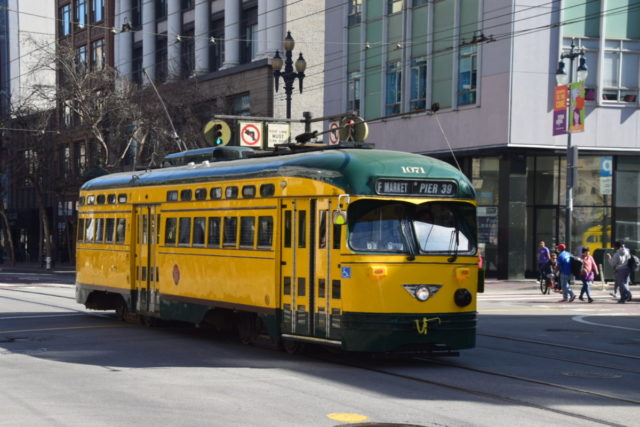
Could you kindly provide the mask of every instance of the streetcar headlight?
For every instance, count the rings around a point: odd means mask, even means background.
[[[435,294],[443,285],[434,285],[412,284],[404,284],[403,286],[407,292],[417,299],[418,301],[423,302],[427,300]]]
[[[428,288],[423,286],[416,290],[415,295],[418,300],[423,301],[427,300],[430,296],[430,292]]]
[[[454,300],[456,304],[460,307],[464,307],[470,304],[471,303],[473,298],[471,292],[464,288],[460,288],[455,291],[454,296]]]

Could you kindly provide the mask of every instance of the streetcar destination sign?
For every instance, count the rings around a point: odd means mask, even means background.
[[[449,181],[412,180],[403,179],[377,179],[375,185],[375,190],[378,195],[420,195],[446,197],[456,196],[457,191],[457,187],[456,183]]]

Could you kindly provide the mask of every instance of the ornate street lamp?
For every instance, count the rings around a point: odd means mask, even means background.
[[[288,30],[286,37],[283,42],[283,47],[285,51],[285,59],[284,62],[277,51],[271,62],[274,76],[275,91],[279,90],[279,80],[281,76],[284,83],[284,88],[286,96],[286,115],[287,119],[291,119],[291,97],[293,90],[293,83],[298,77],[300,94],[303,90],[303,80],[305,76],[304,72],[306,68],[306,62],[301,53],[295,63],[295,73],[294,70],[294,64],[292,58],[292,53],[295,42]],[[285,67],[283,73],[281,70],[283,63]]]
[[[570,87],[573,82],[574,59],[580,57],[579,65],[576,71],[577,77],[577,81],[585,81],[588,75],[588,71],[584,54],[584,50],[576,51],[574,41],[572,41],[569,52],[560,55],[560,60],[556,74],[556,79],[558,86],[569,84],[569,89],[568,93],[570,93]],[[578,166],[573,164],[574,157],[572,153],[572,133],[567,130],[567,148],[566,161],[567,165],[566,176],[566,193],[565,224],[565,235],[567,250],[571,252],[571,235],[573,207],[573,189],[574,185],[573,178],[575,174],[571,172]],[[569,59],[569,73],[565,73],[565,66],[564,59]]]

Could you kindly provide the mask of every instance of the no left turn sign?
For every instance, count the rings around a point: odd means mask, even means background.
[[[249,122],[240,122],[240,141],[242,146],[258,147],[262,146],[262,141],[263,137],[261,129],[261,123]]]
[[[332,145],[338,144],[339,140],[339,123],[337,122],[330,122],[329,127],[329,144]]]

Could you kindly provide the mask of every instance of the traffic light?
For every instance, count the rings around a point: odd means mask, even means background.
[[[219,146],[226,145],[230,142],[231,138],[231,128],[225,121],[221,120],[212,120],[207,123],[204,128],[204,134],[206,141],[210,144],[214,146]]]

